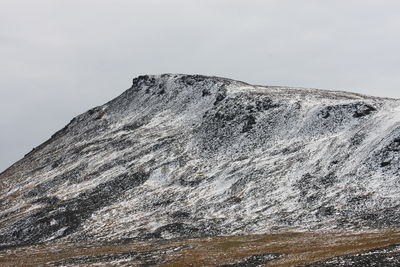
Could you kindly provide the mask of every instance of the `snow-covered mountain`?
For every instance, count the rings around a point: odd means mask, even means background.
[[[141,76],[133,80],[133,86],[115,99],[74,118],[69,124],[0,175],[0,243],[3,247],[39,243],[61,238],[76,241],[164,238],[267,233],[272,231],[334,229],[354,229],[395,227],[400,225],[400,100],[379,98],[344,92],[270,86],[255,86],[242,82],[216,77],[165,74],[152,76]]]

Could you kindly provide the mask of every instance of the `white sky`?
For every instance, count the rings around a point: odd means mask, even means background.
[[[86,0],[0,0],[0,171],[4,169],[41,143],[66,124],[75,116],[118,95],[131,86],[131,79],[141,74],[174,73],[193,73],[222,76],[262,85],[282,85],[344,90],[373,95],[400,98],[398,86],[400,82],[400,1],[378,0],[337,0],[333,1],[307,0]]]

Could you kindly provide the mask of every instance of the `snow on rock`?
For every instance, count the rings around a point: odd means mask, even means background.
[[[395,227],[400,225],[398,209],[400,202],[400,101],[337,91],[267,86],[255,86],[228,79],[195,75],[164,74],[156,76],[141,76],[134,79],[132,87],[115,99],[74,118],[69,124],[0,175],[0,242],[2,246],[33,244],[60,238],[71,240],[109,240],[190,237],[213,235],[254,234],[275,231],[318,229],[354,229]]]

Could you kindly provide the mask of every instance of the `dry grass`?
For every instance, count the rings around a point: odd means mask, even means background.
[[[74,244],[68,243],[54,243],[47,245],[40,245],[14,249],[0,252],[0,266],[37,266],[50,262],[85,256],[92,256],[96,257],[130,252],[163,251],[174,248],[181,248],[159,257],[160,266],[166,267],[193,266],[212,266],[233,263],[250,256],[259,254],[274,253],[284,254],[284,256],[270,262],[268,266],[292,266],[300,264],[309,263],[337,256],[357,253],[372,249],[400,243],[400,231],[385,231],[384,232],[342,233],[282,233],[278,234],[220,237],[205,238],[186,240],[173,240],[165,242],[138,242],[125,244],[105,245]],[[130,262],[134,265],[139,262]]]

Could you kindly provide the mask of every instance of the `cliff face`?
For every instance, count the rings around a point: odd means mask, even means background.
[[[164,238],[266,233],[270,231],[396,227],[400,225],[399,207],[400,203],[400,100],[375,98],[350,93],[297,88],[255,86],[223,78],[169,74],[158,76],[141,76],[133,80],[133,86],[120,96],[73,119],[69,124],[0,175],[0,242],[2,247],[40,243],[61,238],[74,241]]]

